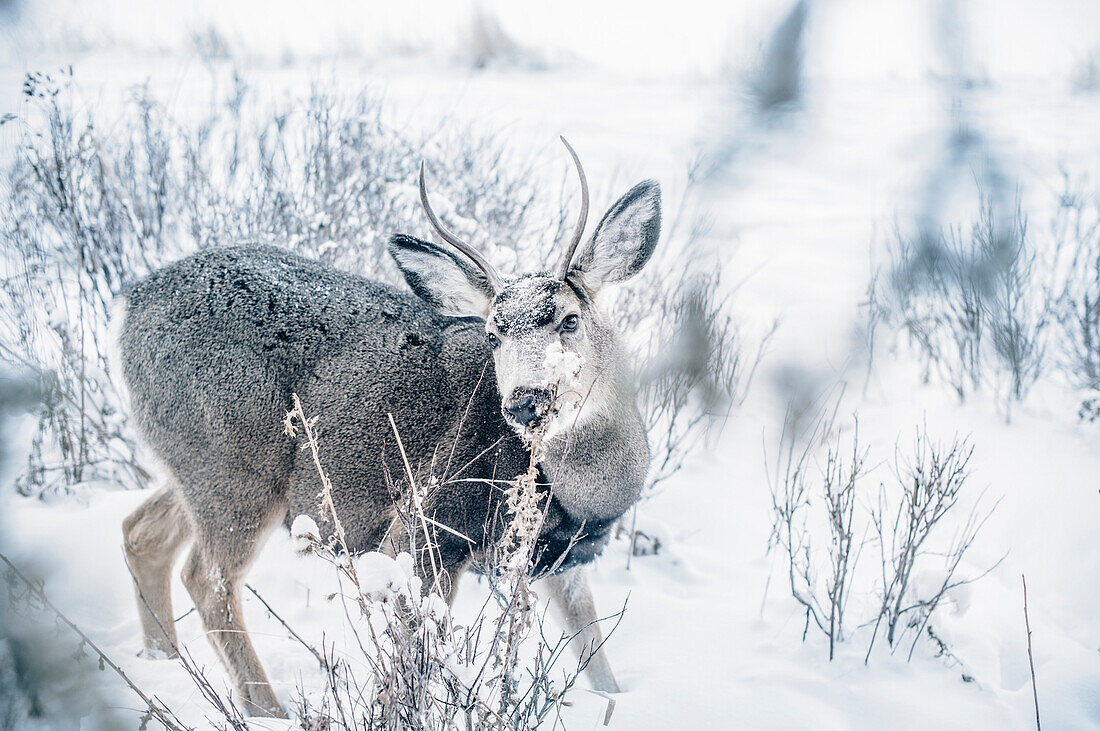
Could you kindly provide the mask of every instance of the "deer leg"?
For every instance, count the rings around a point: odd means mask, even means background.
[[[242,579],[261,543],[266,531],[261,526],[251,530],[235,525],[233,530],[221,530],[211,541],[200,535],[185,564],[182,578],[195,604],[208,638],[227,669],[238,692],[242,707],[248,715],[286,718],[286,713],[276,697],[249,637],[244,623],[240,595]]]
[[[132,575],[144,639],[143,655],[177,657],[177,645],[170,591],[171,570],[183,546],[191,534],[190,522],[172,485],[160,489],[123,521],[124,551]]]
[[[547,576],[544,580],[549,589],[551,608],[568,633],[576,636],[571,643],[582,665],[586,664],[585,672],[594,689],[603,692],[616,693],[621,692],[602,648],[603,636],[598,625],[594,602],[588,582],[585,567],[580,565],[558,574]]]

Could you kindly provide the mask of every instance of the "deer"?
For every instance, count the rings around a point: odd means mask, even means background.
[[[242,579],[271,531],[301,515],[318,518],[317,475],[312,461],[282,429],[294,395],[325,420],[319,448],[350,553],[381,550],[398,527],[393,489],[410,464],[421,475],[444,466],[434,489],[422,499],[449,602],[464,570],[478,570],[498,533],[486,517],[500,512],[500,493],[492,480],[520,476],[531,461],[524,435],[537,428],[547,433],[538,461],[538,483],[549,492],[533,570],[584,663],[586,676],[595,691],[620,692],[606,656],[586,568],[602,551],[616,522],[640,497],[651,457],[638,405],[632,367],[622,336],[596,303],[599,292],[636,274],[650,260],[660,235],[661,189],[655,180],[642,181],[613,203],[585,241],[590,192],[580,158],[562,137],[580,180],[580,216],[557,268],[503,277],[478,250],[446,228],[430,205],[422,162],[419,175],[420,205],[439,241],[394,233],[387,247],[411,291],[340,270],[276,247],[251,245],[206,248],[155,271],[125,289],[113,303],[110,362],[125,391],[129,414],[143,442],[163,468],[164,484],[123,521],[123,546],[137,598],[146,657],[178,655],[170,592],[171,571],[184,548],[191,545],[180,574],[208,637],[230,677],[242,708],[249,715],[286,717],[244,626],[241,601]],[[548,380],[547,348],[557,346],[580,356],[573,389],[584,396],[568,416],[556,408]]]

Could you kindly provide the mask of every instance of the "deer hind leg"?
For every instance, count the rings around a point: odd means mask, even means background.
[[[159,490],[123,521],[124,548],[127,562],[133,578],[139,613],[143,629],[145,656],[161,655],[172,658],[177,656],[177,641],[172,610],[170,590],[171,572],[176,559],[191,533],[190,521],[180,502],[175,488],[171,484]]]
[[[195,604],[207,636],[229,673],[237,690],[242,709],[249,715],[285,718],[286,712],[278,701],[252,644],[243,620],[240,592],[243,577],[273,522],[269,520],[262,525],[251,527],[236,525],[219,527],[203,526],[183,569],[182,578]]]
[[[569,634],[576,636],[571,643],[582,665],[587,664],[585,672],[594,689],[603,692],[616,693],[621,692],[602,648],[603,636],[598,624],[594,602],[588,582],[585,567],[581,565],[558,574],[546,577],[544,580],[550,591],[550,603],[554,612]]]

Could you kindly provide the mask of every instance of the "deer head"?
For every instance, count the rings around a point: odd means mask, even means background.
[[[589,205],[587,181],[580,160],[565,138],[561,138],[576,165],[581,185],[581,212],[568,247],[556,272],[524,273],[514,278],[503,278],[477,250],[451,232],[440,222],[429,204],[423,163],[420,170],[419,187],[424,213],[444,244],[421,240],[407,235],[393,235],[389,249],[412,289],[445,316],[484,318],[486,339],[493,356],[502,412],[509,424],[521,434],[564,430],[583,422],[611,400],[621,397],[624,370],[614,328],[595,306],[596,295],[606,286],[630,278],[648,262],[658,241],[660,225],[660,189],[655,181],[640,182],[610,207],[582,247]]]

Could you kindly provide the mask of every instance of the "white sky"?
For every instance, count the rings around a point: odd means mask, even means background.
[[[146,0],[60,0],[33,3],[15,0],[22,9],[16,30],[4,28],[9,52],[26,65],[40,52],[117,46],[155,51],[187,47],[193,34],[213,27],[235,47],[267,60],[351,53],[384,60],[405,48],[451,55],[467,36],[474,3],[435,1],[403,4],[346,0],[199,0],[189,3],[151,3]],[[787,0],[640,2],[574,0],[534,3],[489,0],[480,4],[498,17],[505,30],[520,43],[554,59],[577,57],[612,71],[644,76],[713,74],[725,65],[743,66],[791,6]],[[910,78],[948,69],[936,41],[938,3],[927,0],[817,0],[811,3],[806,69],[811,75],[840,78]],[[1018,76],[1064,76],[1091,53],[1100,55],[1100,2],[1087,0],[960,0],[962,37],[967,39],[973,73],[995,79]]]

